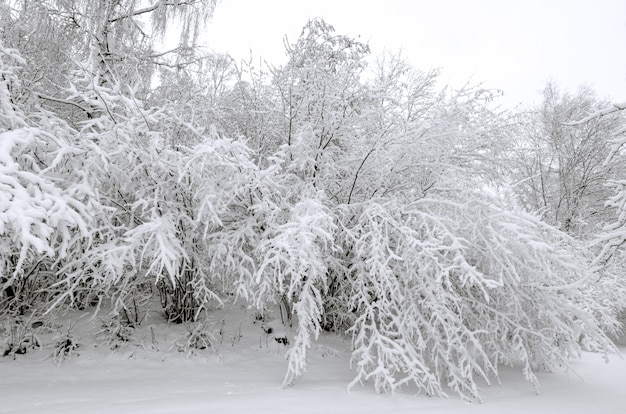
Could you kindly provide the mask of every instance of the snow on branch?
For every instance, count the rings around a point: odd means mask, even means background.
[[[626,101],[619,103],[615,103],[608,107],[599,110],[590,114],[584,118],[576,121],[565,123],[565,125],[575,126],[579,125],[584,124],[594,119],[602,117],[612,113],[626,109]]]
[[[600,252],[596,257],[593,263],[594,268],[600,269],[611,259],[621,246],[626,243],[626,179],[609,181],[609,183],[615,190],[615,194],[608,199],[606,206],[616,210],[616,217],[614,221],[606,226],[601,233],[597,236],[592,245],[599,244],[602,246]]]
[[[16,269],[18,271],[29,249],[33,248],[38,254],[63,255],[66,251],[52,248],[53,234],[67,226],[85,229],[85,206],[71,196],[75,190],[68,191],[56,184],[54,179],[45,175],[46,169],[42,170],[44,174],[37,174],[29,164],[30,155],[25,155],[29,152],[37,152],[44,148],[53,148],[51,137],[47,136],[44,140],[38,136],[44,133],[35,129],[19,129],[0,134],[0,201],[0,234],[13,238],[14,246],[23,246]],[[46,154],[39,154],[40,159]]]
[[[326,207],[317,200],[306,198],[293,205],[289,218],[283,223],[276,223],[267,231],[257,250],[261,260],[255,274],[255,281],[258,286],[258,292],[262,295],[279,295],[287,299],[292,305],[294,315],[297,319],[297,331],[293,344],[287,353],[288,369],[284,382],[285,386],[291,385],[293,381],[302,375],[306,369],[307,350],[320,333],[324,296],[328,288],[327,283],[328,257],[332,254],[336,227],[334,217]],[[264,298],[264,301],[275,300],[272,296]]]

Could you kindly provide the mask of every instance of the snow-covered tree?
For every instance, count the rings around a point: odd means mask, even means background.
[[[337,201],[346,200],[345,187],[341,181],[347,177],[346,165],[351,147],[359,141],[355,125],[363,115],[361,111],[364,90],[359,79],[365,68],[365,58],[369,52],[369,46],[347,36],[336,34],[334,28],[322,19],[317,18],[309,21],[304,27],[300,37],[292,44],[286,44],[288,61],[284,66],[275,70],[273,82],[279,94],[282,120],[281,142],[277,144],[298,145],[312,160],[306,173],[313,185],[327,192],[328,196]]]
[[[506,136],[511,144],[507,155],[511,185],[519,203],[528,210],[540,212],[546,221],[569,233],[588,238],[600,230],[607,222],[610,213],[604,204],[610,194],[605,184],[623,172],[623,157],[618,154],[607,162],[611,147],[612,136],[623,126],[623,119],[613,114],[578,125],[570,124],[584,117],[589,113],[605,107],[606,103],[596,98],[590,89],[580,89],[576,94],[562,93],[556,85],[550,83],[544,90],[544,102],[538,110],[527,113],[517,125],[513,125]]]
[[[619,175],[607,180],[606,186],[613,192],[606,201],[606,206],[613,211],[614,216],[598,234],[593,244],[602,247],[594,262],[599,266],[607,264],[626,242],[626,186],[625,171],[620,170]],[[607,144],[611,146],[603,165],[609,165],[622,162],[624,155],[624,146],[626,142],[626,127],[622,126],[607,137]],[[613,114],[626,108],[626,103],[617,103],[592,112],[585,117],[574,121],[569,124],[573,127],[578,127],[601,119],[608,115]]]
[[[354,349],[352,361],[357,374],[352,385],[372,379],[378,392],[393,391],[409,383],[429,395],[445,395],[446,387],[466,397],[479,398],[478,378],[489,382],[498,375],[498,366],[522,362],[525,377],[538,387],[535,369],[553,369],[568,364],[568,358],[578,355],[582,346],[607,352],[615,349],[602,331],[592,310],[610,315],[610,308],[586,295],[589,277],[585,257],[575,240],[531,215],[507,212],[483,197],[466,195],[465,199],[424,199],[405,205],[389,200],[379,200],[342,207],[340,240],[348,258],[349,273],[345,276],[351,289],[345,311],[354,313],[355,322],[349,329],[353,336]]]

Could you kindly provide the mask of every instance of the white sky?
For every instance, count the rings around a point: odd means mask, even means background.
[[[350,35],[368,43],[374,55],[385,49],[395,51],[402,48],[403,54],[419,69],[426,70],[439,67],[443,69],[442,81],[458,87],[471,79],[472,83],[485,82],[485,86],[502,89],[505,95],[502,104],[539,103],[541,90],[550,78],[571,91],[583,84],[593,87],[601,97],[608,96],[618,101],[626,101],[626,0],[377,0],[220,0],[207,34],[210,49],[229,53],[238,60],[253,55],[276,64],[284,62],[283,36],[295,42],[308,18],[321,17],[335,27],[337,33]]]

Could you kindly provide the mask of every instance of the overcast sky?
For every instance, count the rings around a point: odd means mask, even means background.
[[[503,103],[508,106],[518,102],[530,103],[539,101],[541,89],[549,79],[573,91],[582,83],[593,87],[600,96],[609,96],[618,101],[626,101],[626,0],[377,0],[220,0],[207,35],[209,48],[222,52],[228,52],[238,60],[250,56],[250,52],[275,64],[284,62],[283,36],[295,42],[308,18],[321,17],[334,26],[337,33],[350,35],[368,43],[374,55],[386,48],[394,51],[402,48],[405,56],[419,69],[426,70],[439,67],[443,69],[442,81],[454,85],[460,85],[471,79],[472,83],[485,82],[485,86],[502,89],[505,95]]]

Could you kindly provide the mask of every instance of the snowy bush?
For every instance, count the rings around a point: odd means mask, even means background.
[[[109,316],[101,319],[101,327],[96,333],[97,338],[108,346],[113,350],[120,348],[133,341],[134,339],[135,327],[125,322],[118,316]]]
[[[117,84],[104,86],[85,79],[81,87],[75,86],[72,92],[94,108],[94,116],[84,122],[76,140],[79,147],[83,149],[82,169],[89,171],[89,182],[97,191],[101,205],[92,218],[96,239],[81,256],[64,263],[62,280],[56,284],[69,286],[56,300],[55,306],[73,298],[82,287],[89,286],[88,290],[100,289],[103,295],[111,298],[116,312],[126,312],[129,300],[150,284],[155,284],[160,292],[165,314],[169,320],[180,322],[194,320],[212,302],[220,302],[214,290],[224,281],[219,273],[211,272],[207,250],[215,233],[231,220],[231,210],[240,205],[252,188],[248,185],[250,175],[256,167],[249,160],[249,150],[243,143],[220,137],[215,131],[196,130],[192,125],[176,125],[180,129],[173,130],[169,112],[155,109],[145,109],[132,90]],[[191,146],[187,142],[198,142]]]
[[[600,351],[611,351],[615,348],[598,326],[592,313],[580,306],[581,299],[590,300],[584,293],[588,276],[586,264],[572,239],[530,215],[507,212],[488,202],[475,197],[465,202],[424,199],[408,205],[399,205],[391,201],[377,201],[341,208],[341,241],[349,256],[352,301],[347,306],[356,313],[356,322],[350,329],[354,343],[352,361],[357,374],[351,386],[372,379],[378,392],[394,391],[409,382],[428,395],[446,395],[446,387],[468,398],[479,398],[478,377],[488,381],[497,376],[499,364],[522,363],[525,377],[537,386],[536,369],[549,369],[567,365],[569,357],[578,355],[582,337]],[[587,303],[588,309],[603,308],[599,303]]]
[[[72,331],[75,325],[70,323],[65,333],[59,332],[54,336],[52,346],[53,350],[51,356],[57,365],[59,366],[66,360],[75,356],[78,356],[78,349],[80,348],[80,344]]]
[[[263,304],[282,297],[286,298],[297,320],[297,332],[292,345],[287,354],[288,368],[284,385],[291,385],[294,380],[303,374],[306,369],[306,356],[312,340],[317,339],[321,329],[324,296],[327,290],[328,256],[333,253],[334,237],[336,226],[334,217],[327,208],[316,199],[305,198],[293,206],[289,215],[284,223],[277,223],[272,227],[267,229],[257,249],[260,259],[259,266],[255,274],[255,282],[257,306],[261,309]]]
[[[219,345],[218,339],[215,337],[216,327],[215,322],[206,320],[199,322],[189,322],[185,323],[186,332],[182,341],[177,340],[173,342],[173,346],[180,352],[184,352],[189,357],[195,355],[200,350],[211,349],[216,352]]]
[[[64,171],[64,162],[77,156],[77,150],[71,145],[68,131],[63,128],[63,123],[52,120],[40,121],[41,125],[28,125],[33,122],[12,104],[13,100],[8,91],[16,93],[19,89],[13,72],[6,72],[7,50],[0,50],[0,71],[3,71],[1,78],[13,82],[12,86],[0,85],[0,104],[3,122],[0,134],[0,275],[0,293],[0,310],[8,303],[19,304],[20,312],[33,303],[35,291],[47,289],[55,282],[54,276],[63,261],[84,252],[83,243],[91,237],[90,230],[94,193],[85,182],[81,171]],[[42,119],[47,114],[41,112]]]
[[[8,335],[5,339],[6,344],[2,350],[1,357],[10,356],[15,359],[16,355],[21,355],[42,347],[41,342],[35,328],[30,324],[30,320],[26,323],[17,320],[9,322],[9,330]]]

